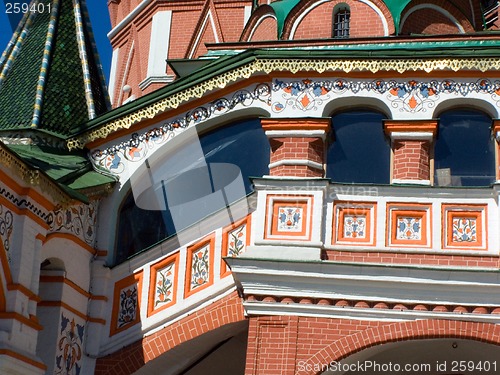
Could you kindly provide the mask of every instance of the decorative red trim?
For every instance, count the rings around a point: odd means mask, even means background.
[[[199,242],[187,248],[187,252],[186,275],[184,293],[185,298],[186,298],[212,285],[214,281],[214,257],[215,237],[213,233],[203,239]],[[191,290],[192,265],[193,253],[203,247],[209,245],[209,263],[208,267],[209,277],[208,282],[201,286]]]
[[[142,291],[142,283],[143,271],[140,271],[116,282],[114,287],[112,312],[110,330],[110,337],[129,328],[135,325],[140,322],[140,310]],[[121,327],[117,327],[118,315],[120,307],[119,305],[120,301],[120,293],[124,288],[132,286],[132,285],[137,284],[137,309],[135,319],[129,323]]]
[[[148,298],[148,306],[147,315],[148,317],[165,309],[175,304],[177,295],[178,285],[179,263],[180,256],[179,252],[178,252],[154,264],[150,268],[150,278]],[[169,303],[164,304],[157,308],[154,306],[155,300],[156,282],[156,278],[158,271],[164,268],[171,263],[174,263],[174,279],[172,289],[171,291],[172,299]]]
[[[232,224],[223,229],[222,241],[221,258],[227,257],[228,253],[229,233],[235,229],[236,229],[243,225],[246,225],[246,231],[245,246],[249,246],[250,242],[251,234],[251,216],[247,216],[247,217]],[[231,272],[227,265],[223,259],[221,259],[221,269],[220,273],[222,278],[227,276],[231,274]]]

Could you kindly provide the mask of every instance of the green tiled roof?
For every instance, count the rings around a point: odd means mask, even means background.
[[[33,0],[37,3],[44,3],[46,12],[26,13],[0,61],[0,131],[7,130],[39,129],[46,133],[62,138],[72,133],[73,128],[105,112],[110,107],[102,77],[102,71],[92,37],[84,0]],[[47,12],[50,4],[51,13]]]
[[[95,187],[115,182],[117,180],[113,177],[95,172],[89,162],[85,152],[71,152],[44,146],[26,145],[9,145],[8,148],[14,152],[19,158],[29,165],[44,172],[60,186],[69,190],[77,190]]]

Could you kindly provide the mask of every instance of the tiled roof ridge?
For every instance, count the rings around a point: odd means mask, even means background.
[[[54,0],[54,3],[51,12],[47,33],[40,72],[37,86],[34,110],[31,126],[32,128],[36,128],[40,125],[41,109],[43,103],[44,91],[46,83],[46,78],[52,56],[52,51],[54,34],[57,32],[57,27],[58,23],[57,21],[59,10],[60,0]]]

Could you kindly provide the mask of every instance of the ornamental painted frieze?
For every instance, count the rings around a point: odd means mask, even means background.
[[[0,205],[0,235],[2,242],[4,248],[7,253],[9,261],[9,263],[11,258],[9,253],[10,245],[10,239],[13,229],[13,215],[11,211]]]
[[[82,204],[62,209],[58,209],[50,213],[48,222],[51,232],[69,233],[74,235],[81,239],[91,246],[93,245],[96,233],[97,209],[97,202],[92,201],[88,204]]]
[[[178,118],[160,123],[155,127],[142,133],[134,133],[130,139],[105,149],[92,151],[91,160],[97,168],[103,168],[115,174],[119,175],[124,171],[126,162],[136,162],[141,161],[161,146],[188,127],[192,127],[201,122],[237,109],[253,106],[258,102],[267,107],[270,106],[271,90],[268,84],[258,84],[251,90],[246,89],[238,91],[230,98],[220,98],[204,106],[200,106],[193,110],[186,113]]]
[[[434,107],[440,101],[456,97],[469,97],[473,95],[483,96],[486,100],[493,100],[500,108],[500,81],[494,81],[483,79],[471,82],[459,82],[449,79],[440,81],[436,80],[426,81],[412,80],[404,81],[388,80],[375,80],[371,81],[365,80],[356,81],[337,78],[322,80],[305,79],[290,81],[275,80],[272,86],[273,97],[271,108],[274,113],[282,113],[288,110],[299,112],[306,112],[321,111],[327,103],[337,98],[352,95],[366,94],[368,96],[377,97],[386,102],[395,110],[404,113],[412,113],[425,112]]]
[[[61,319],[61,324],[57,347],[54,374],[59,375],[77,375],[81,373],[81,362],[83,354],[82,348],[84,336],[84,325],[76,323],[74,318],[67,318],[62,312]]]
[[[36,202],[27,197],[20,197],[16,194],[12,192],[9,188],[0,186],[0,195],[8,200],[15,205],[20,209],[24,209],[28,210],[38,217],[44,221],[48,223],[50,220],[50,215],[45,208],[42,207]]]

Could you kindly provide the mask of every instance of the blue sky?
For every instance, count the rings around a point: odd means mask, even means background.
[[[107,6],[107,0],[87,0],[86,2],[90,15],[93,29],[105,75],[109,80],[109,74],[111,59],[111,48],[107,35],[111,28]],[[3,52],[13,33],[10,23],[5,11],[5,1],[0,1],[0,50]]]

